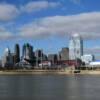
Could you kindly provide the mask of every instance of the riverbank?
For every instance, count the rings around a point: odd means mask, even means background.
[[[59,74],[63,74],[61,75],[67,74],[71,74],[72,72],[71,71],[57,70],[6,70],[4,71],[0,71],[0,75],[4,75],[2,74],[7,75],[16,75],[19,74],[17,75],[23,74],[27,74],[25,75],[30,74],[56,74],[54,75]]]
[[[29,73],[29,75],[40,74],[47,74],[58,75],[56,74],[63,75],[68,75],[81,74],[83,75],[88,74],[93,75],[91,74],[95,75],[93,74],[97,75],[95,74],[100,74],[100,70],[81,70],[81,71],[76,73],[75,70],[3,70],[5,71],[0,71],[0,75],[26,75],[24,74],[28,75]]]

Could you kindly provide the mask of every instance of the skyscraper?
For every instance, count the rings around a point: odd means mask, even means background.
[[[33,47],[29,44],[28,43],[23,45],[22,56],[22,60],[28,59],[26,60],[32,60],[34,55],[33,54]]]
[[[74,60],[78,58],[79,59],[81,59],[81,57],[83,54],[83,41],[79,34],[74,34],[71,38],[69,42],[69,58],[70,60]]]
[[[19,44],[15,44],[15,63],[18,63],[20,60],[20,51]]]
[[[34,59],[32,58],[33,56],[33,48],[28,42],[26,45],[26,59],[30,60]]]
[[[5,67],[9,67],[7,66],[12,67],[13,63],[13,56],[12,56],[10,51],[9,48],[6,48],[5,51],[2,62],[2,66]]]
[[[58,60],[57,54],[49,54],[48,57],[48,61],[51,61],[52,64],[56,64]]]
[[[22,56],[21,60],[25,60],[24,59],[26,56],[26,48],[24,43],[22,50]]]

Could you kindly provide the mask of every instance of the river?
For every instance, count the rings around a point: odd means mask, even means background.
[[[0,100],[100,100],[100,75],[0,75]]]

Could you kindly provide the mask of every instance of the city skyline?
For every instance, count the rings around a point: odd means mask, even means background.
[[[0,43],[1,47],[0,52],[0,57],[2,57],[4,53],[5,47],[9,47],[12,51],[14,47],[13,47],[17,42],[21,46],[25,43],[31,43],[35,50],[39,48],[40,49],[44,49],[44,52],[48,54],[49,53],[56,53],[61,50],[62,47],[68,47],[69,41],[69,37],[73,34],[78,33],[82,36],[84,43],[84,52],[88,53],[95,54],[97,59],[100,59],[100,39],[99,41],[100,35],[100,11],[100,7],[99,5],[100,1],[96,0],[69,0],[20,0],[15,1],[11,0],[1,0],[0,3]]]

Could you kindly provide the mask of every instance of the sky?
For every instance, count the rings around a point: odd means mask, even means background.
[[[71,35],[76,33],[80,34],[83,39],[84,43],[84,54],[91,54],[95,55],[97,60],[99,60],[100,58],[100,0],[0,0],[0,57],[4,56],[4,52],[5,48],[9,47],[12,53],[13,51],[14,53],[14,46],[16,43],[20,43],[19,44],[22,49],[22,45],[27,42],[31,44],[34,48],[34,50],[39,49],[43,49],[44,53],[48,54],[51,53],[58,53],[61,49],[63,47],[68,47],[69,41],[69,39]]]

